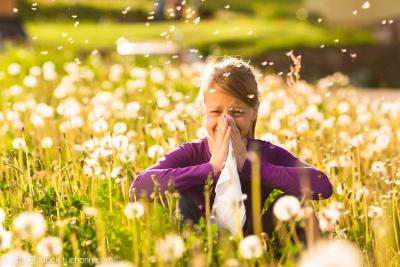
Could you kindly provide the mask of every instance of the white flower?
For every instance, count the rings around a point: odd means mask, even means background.
[[[175,234],[166,234],[165,238],[157,240],[156,243],[155,248],[156,254],[160,261],[165,262],[166,262],[170,261],[174,259],[178,259],[182,257],[185,250],[185,246],[183,241],[181,237]]]
[[[139,218],[143,216],[144,214],[144,209],[143,205],[137,202],[130,202],[132,203],[128,203],[125,208],[124,211],[125,216],[130,219],[135,218]]]
[[[163,133],[162,129],[158,127],[154,128],[153,127],[150,131],[150,135],[154,138],[161,137]]]
[[[37,84],[37,79],[36,77],[32,75],[29,75],[24,78],[23,82],[26,87],[35,87]]]
[[[123,122],[118,122],[116,123],[115,123],[113,127],[113,131],[117,134],[122,134],[126,132],[127,131],[127,127],[125,123]]]
[[[44,137],[41,142],[41,144],[42,148],[47,149],[52,147],[53,143],[53,141],[51,137]]]
[[[148,148],[148,152],[147,152],[149,157],[151,158],[155,158],[156,154],[161,155],[165,154],[164,153],[164,151],[163,147],[162,147],[158,145],[154,145]]]
[[[10,231],[7,231],[3,229],[0,229],[0,251],[3,251],[9,248],[10,248],[11,245],[12,235]]]
[[[387,171],[385,167],[385,163],[381,161],[377,161],[373,163],[371,167],[371,171],[375,173],[381,174],[385,174],[384,175],[388,172]]]
[[[273,208],[273,212],[274,214],[279,220],[286,221],[296,216],[299,212],[301,208],[300,202],[299,201],[296,197],[287,195],[282,197],[277,200]]]
[[[320,240],[312,247],[304,251],[301,255],[300,260],[297,265],[297,267],[361,267],[363,262],[361,253],[358,247],[349,241],[345,240]]]
[[[97,214],[97,209],[94,207],[87,206],[83,207],[83,212],[88,216],[96,216]]]
[[[131,102],[127,104],[125,110],[125,117],[130,118],[136,118],[138,116],[138,112],[140,108],[140,104],[137,102]]]
[[[244,259],[250,259],[259,258],[263,253],[263,246],[261,241],[259,237],[255,235],[251,235],[246,237],[240,242],[239,247],[239,251],[241,255]]]
[[[49,258],[60,255],[62,252],[63,247],[62,244],[61,240],[57,237],[46,237],[41,240],[37,245],[37,253],[41,256],[45,258]]]
[[[22,87],[18,85],[14,85],[10,87],[9,90],[10,95],[15,96],[16,96],[22,93]]]
[[[108,126],[107,122],[103,119],[98,119],[100,120],[95,121],[92,126],[92,128],[96,133],[100,133],[106,131],[108,127]]]
[[[9,252],[3,255],[2,254],[1,260],[2,266],[17,267],[26,267],[33,266],[35,262],[35,257],[31,255],[31,254],[27,252],[22,250],[17,249]]]
[[[13,148],[16,149],[24,149],[26,148],[26,144],[24,139],[22,138],[15,138],[12,143]]]
[[[116,166],[112,168],[111,175],[110,173],[111,178],[116,178],[120,175],[122,168],[121,166]]]
[[[36,239],[40,237],[46,233],[47,227],[45,220],[42,214],[34,212],[21,212],[13,222],[13,227],[17,234],[23,239]]]
[[[44,123],[44,121],[43,117],[37,114],[32,114],[31,117],[31,121],[33,125],[33,126],[38,127],[43,127]]]
[[[8,73],[14,76],[20,73],[21,71],[21,66],[17,63],[11,63],[8,67]]]
[[[0,225],[3,224],[3,223],[5,219],[6,215],[3,209],[1,207],[0,209]]]
[[[368,217],[372,218],[373,217],[381,217],[383,213],[382,208],[381,208],[377,206],[370,206],[368,210]]]

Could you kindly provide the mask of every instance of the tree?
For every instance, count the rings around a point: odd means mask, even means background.
[[[23,42],[27,41],[27,36],[24,30],[22,23],[16,15],[17,13],[16,4],[16,0],[0,0],[0,43],[8,39],[16,41]]]

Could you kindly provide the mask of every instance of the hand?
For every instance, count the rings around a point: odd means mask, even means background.
[[[234,153],[237,163],[238,171],[241,172],[243,168],[245,160],[246,160],[247,156],[247,151],[246,147],[247,143],[247,139],[245,137],[241,137],[241,136],[240,132],[235,123],[232,117],[228,116],[228,122],[232,129],[231,139],[232,141],[232,145]]]
[[[218,122],[216,135],[212,141],[212,149],[211,153],[212,155],[210,161],[213,167],[214,174],[217,174],[221,172],[225,163],[227,157],[228,151],[229,140],[231,133],[231,127],[228,122],[228,119],[223,115]]]

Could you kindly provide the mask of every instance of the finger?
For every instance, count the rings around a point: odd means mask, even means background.
[[[224,136],[223,142],[224,146],[226,144],[228,144],[230,136],[231,136],[231,128],[232,130],[231,126],[227,126],[227,128],[226,132]]]

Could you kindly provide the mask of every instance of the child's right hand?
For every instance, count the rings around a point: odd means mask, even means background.
[[[214,174],[217,174],[221,172],[225,163],[227,157],[228,151],[229,140],[231,131],[231,127],[228,122],[228,119],[224,115],[218,120],[217,130],[212,143],[212,149],[210,162],[213,167]]]

